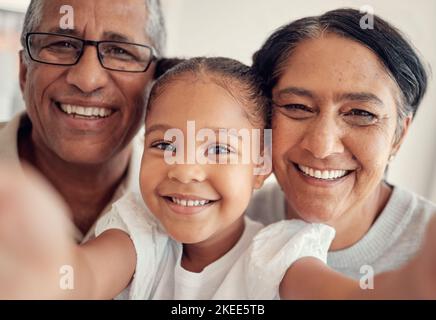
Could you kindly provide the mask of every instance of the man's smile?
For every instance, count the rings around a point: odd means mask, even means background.
[[[59,104],[60,109],[65,113],[69,115],[75,115],[90,119],[90,120],[98,118],[105,118],[111,115],[114,111],[111,109],[107,108],[91,107],[87,107],[78,105],[66,104]]]

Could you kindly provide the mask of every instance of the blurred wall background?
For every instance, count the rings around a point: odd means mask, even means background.
[[[388,0],[220,0],[162,0],[168,31],[167,55],[171,56],[220,55],[233,57],[250,65],[252,55],[272,31],[284,24],[303,16],[320,14],[328,10],[344,7],[352,7],[358,9],[365,5],[370,5],[375,13],[392,23],[405,33],[418,49],[429,66],[436,68],[436,1],[432,0],[404,1]],[[436,202],[436,82],[432,77],[427,94],[413,123],[407,138],[389,171],[389,181],[412,190]],[[21,18],[20,14],[27,6],[29,0],[0,0],[0,122],[9,119],[22,104],[17,83],[17,55],[18,37],[16,24]]]
[[[18,52],[21,46],[19,42],[19,36],[21,32],[23,13],[17,10],[13,10],[8,7],[0,7],[0,122],[8,119],[19,110],[22,108],[21,96],[19,92],[18,83]]]

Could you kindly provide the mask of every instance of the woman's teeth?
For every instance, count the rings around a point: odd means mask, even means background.
[[[203,206],[209,203],[211,201],[207,200],[190,200],[180,199],[173,197],[171,197],[172,202],[173,202],[179,205],[189,207],[199,206]]]
[[[60,104],[60,109],[65,113],[71,115],[76,115],[84,117],[95,117],[104,118],[110,116],[113,112],[112,110],[107,108],[89,107],[85,107],[76,105],[66,104]]]
[[[344,170],[318,170],[308,167],[301,165],[297,165],[300,170],[305,174],[309,176],[317,179],[326,180],[333,180],[341,178],[347,175],[348,171]]]

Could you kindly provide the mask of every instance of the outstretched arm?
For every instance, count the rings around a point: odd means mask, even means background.
[[[374,277],[374,289],[364,289],[360,288],[359,281],[354,280],[331,269],[321,261],[315,258],[304,258],[297,261],[289,268],[282,281],[280,287],[280,297],[283,299],[436,299],[436,252],[433,247],[436,243],[436,219],[432,220],[429,226],[424,246],[414,259],[400,269],[380,274]]]
[[[2,167],[0,173],[0,299],[99,299],[112,298],[128,285],[135,268],[136,256],[133,244],[128,235],[119,230],[108,230],[96,239],[82,246],[76,245],[73,240],[72,224],[68,218],[66,206],[53,189],[37,174],[28,168],[24,177],[21,172]],[[68,276],[69,285],[63,286],[62,281]],[[65,269],[69,274],[62,273]]]
[[[355,299],[410,299],[410,292],[404,287],[408,285],[403,282],[402,276],[400,271],[395,271],[389,272],[375,276],[374,283],[374,290],[370,289],[365,290],[360,288],[359,281],[354,280],[335,271],[330,268],[321,261],[315,258],[302,258],[293,264],[289,269],[282,281],[280,287],[280,295],[281,299],[289,299],[293,300],[308,299],[332,299],[336,300]]]
[[[74,290],[65,290],[61,289],[54,293],[63,299],[111,299],[118,295],[123,289],[127,287],[134,273],[136,265],[136,255],[133,243],[127,234],[120,230],[113,229],[105,231],[99,237],[80,246],[75,246],[70,264],[74,271]]]

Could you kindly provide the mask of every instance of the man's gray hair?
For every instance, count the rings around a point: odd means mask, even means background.
[[[163,14],[161,8],[160,0],[144,0],[146,6],[148,19],[147,20],[146,33],[150,39],[154,48],[155,48],[158,56],[162,56],[165,52],[166,38],[166,32]],[[31,0],[25,16],[21,38],[21,43],[24,49],[26,46],[26,34],[30,32],[34,32],[39,26],[41,22],[43,12],[44,0]]]

